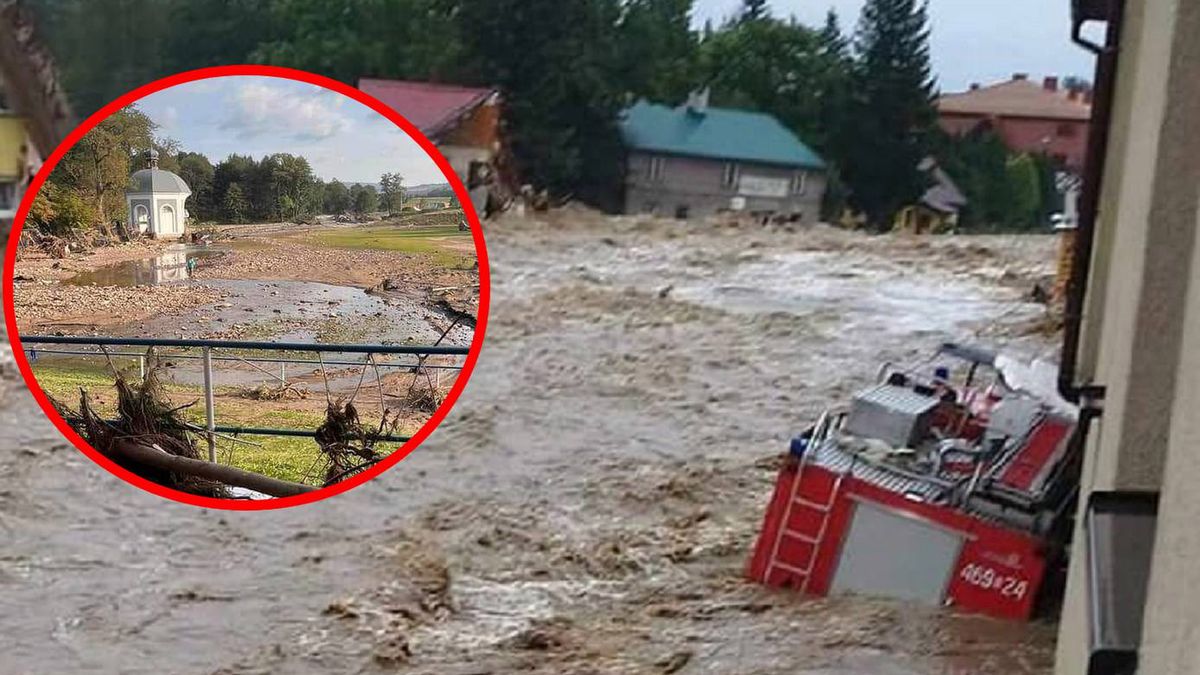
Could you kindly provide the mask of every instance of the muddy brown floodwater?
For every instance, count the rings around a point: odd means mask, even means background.
[[[862,599],[810,599],[747,584],[741,576],[785,443],[827,404],[871,380],[881,360],[923,356],[944,339],[977,339],[1047,353],[1051,341],[1028,331],[1044,310],[1024,301],[1027,285],[1051,269],[1052,239],[874,239],[820,228],[795,233],[609,219],[568,210],[539,223],[508,218],[487,226],[494,279],[491,321],[479,365],[462,399],[436,434],[405,462],[369,485],[313,506],[268,513],[222,513],[168,503],[123,484],[62,444],[23,391],[12,390],[2,411],[8,441],[0,452],[0,641],[4,672],[28,673],[777,673],[897,675],[1051,672],[1054,626],[1044,623],[1014,624]]]

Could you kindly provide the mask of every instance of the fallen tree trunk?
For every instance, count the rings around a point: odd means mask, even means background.
[[[219,482],[228,485],[248,489],[275,497],[288,497],[315,491],[319,488],[276,479],[232,467],[170,454],[155,445],[148,445],[131,440],[122,440],[113,444],[111,451],[129,460],[173,473],[193,476]]]

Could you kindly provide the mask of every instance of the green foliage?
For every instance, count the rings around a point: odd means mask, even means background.
[[[831,66],[823,60],[818,35],[810,29],[793,21],[759,19],[730,25],[704,42],[701,49],[702,65],[712,88],[713,105],[764,111],[774,115],[808,142],[821,149],[824,134],[820,125],[824,86],[820,84]]]
[[[403,177],[398,173],[385,173],[381,176],[380,183],[381,194],[380,205],[383,210],[390,214],[400,213],[403,209],[405,194],[403,186]]]
[[[604,201],[620,181],[622,148],[616,120],[623,101],[612,75],[620,10],[617,0],[458,0],[458,24],[476,81],[498,85],[505,94],[509,139],[519,173],[528,181],[560,194],[576,193],[593,201]]]
[[[60,188],[52,183],[46,183],[35,197],[28,215],[30,222],[43,232],[59,235],[64,235],[77,230],[92,226],[96,223],[96,212],[93,206],[76,191]]]
[[[1040,174],[1036,163],[1029,154],[1021,154],[1009,160],[1006,166],[1007,179],[1011,187],[1013,198],[1009,224],[1031,226],[1037,223],[1040,215],[1042,200]]]
[[[638,96],[679,99],[694,85],[695,40],[687,21],[693,0],[356,0],[65,0],[31,0],[40,12],[77,111],[87,113],[133,87],[170,72],[223,63],[254,61],[302,68],[355,84],[361,77],[387,77],[498,86],[504,95],[515,165],[523,179],[561,194],[574,193],[598,199],[619,183],[622,153],[616,122],[621,106]],[[266,186],[245,177],[216,177],[214,191],[219,196],[232,179],[241,182],[251,202],[258,203]]]
[[[207,157],[198,153],[180,152],[176,158],[178,165],[177,172],[193,192],[187,203],[189,212],[195,220],[204,221],[217,220],[220,216],[219,202],[214,189],[215,169]]]
[[[693,0],[627,0],[623,6],[616,37],[619,47],[615,53],[614,84],[625,93],[660,102],[681,102],[698,83],[700,74],[699,36],[691,30],[690,21]]]
[[[386,77],[406,79],[436,80],[462,75],[459,71],[463,56],[454,18],[455,3],[448,0],[361,0],[349,3],[344,0],[276,0],[268,3],[267,21],[275,31],[276,38],[262,42],[250,52],[253,61],[311,70],[353,85],[362,77]]]
[[[378,197],[376,189],[372,186],[368,185],[355,185],[351,190],[353,211],[360,215],[370,213],[376,210],[378,202]]]
[[[26,0],[38,17],[60,68],[60,74],[77,113],[87,115],[133,88],[179,71],[199,67],[246,62],[253,48],[272,37],[271,27],[266,20],[266,3],[261,0]]]
[[[214,205],[211,214],[212,219],[223,219],[229,222],[246,222],[250,219],[273,222],[286,220],[297,221],[323,210],[323,188],[306,158],[286,153],[276,153],[256,162],[251,156],[231,155],[212,168],[211,187],[206,202]],[[229,194],[236,185],[236,196],[230,201]],[[203,206],[204,200],[197,205]]]
[[[86,200],[76,193],[68,191],[62,191],[54,204],[55,212],[52,231],[65,232],[71,230],[80,229],[90,226],[96,222],[96,211]]]
[[[968,230],[983,231],[1011,231],[1036,230],[1048,223],[1050,214],[1061,206],[1054,183],[1054,167],[1052,161],[1043,156],[1024,154],[1012,155],[998,135],[991,131],[979,131],[960,137],[938,134],[935,153],[942,167],[959,184],[969,202],[961,217],[961,226]]]
[[[619,110],[639,98],[678,104],[693,89],[710,84],[715,104],[756,109],[775,115],[828,160],[842,181],[832,213],[846,200],[880,225],[890,223],[892,212],[917,198],[925,186],[917,166],[928,152],[933,116],[926,8],[923,0],[868,0],[853,42],[846,37],[835,13],[819,29],[771,16],[766,0],[744,0],[736,17],[724,25],[693,32],[690,17],[695,0],[132,0],[29,0],[42,15],[76,109],[86,113],[133,87],[170,72],[223,63],[254,61],[307,69],[353,84],[363,77],[414,79],[499,87],[504,98],[506,138],[520,179],[561,196],[574,195],[601,205],[610,203],[621,183],[623,153],[617,126]],[[221,213],[228,185],[239,182],[247,203],[244,218],[292,217],[344,204],[340,190],[331,199],[317,181],[281,182],[275,170],[286,161],[231,159],[214,168],[211,196],[196,195],[196,213]],[[183,163],[183,155],[169,151],[163,161]],[[348,206],[359,206],[360,190]]]
[[[57,213],[52,197],[57,190],[53,183],[46,183],[34,197],[27,215],[27,222],[42,231],[52,231],[54,224]]]
[[[767,6],[767,0],[743,0],[739,21],[745,23],[760,20],[769,16],[769,10]]]
[[[931,133],[937,119],[933,105],[934,87],[929,54],[927,4],[917,0],[867,0],[854,40],[856,60],[850,81],[852,91],[840,129],[844,137],[838,144],[843,175],[851,191],[850,204],[866,215],[870,224],[880,229],[889,227],[899,209],[917,200],[928,186],[926,177],[918,170],[919,163],[929,154]]]
[[[352,205],[352,198],[350,190],[342,183],[335,179],[326,185],[323,194],[323,212],[330,214],[340,214],[349,211]]]
[[[126,209],[124,196],[135,157],[140,163],[140,153],[152,145],[155,125],[147,116],[135,107],[131,106],[115,113],[86,134],[63,158],[49,179],[64,191],[77,195],[89,204],[96,220],[102,224],[114,219],[123,219]]]
[[[233,182],[228,185],[225,190],[222,202],[222,211],[225,221],[233,223],[244,223],[250,209],[242,188],[240,182]]]
[[[63,235],[93,225],[96,221],[96,210],[76,191],[61,188],[48,181],[35,197],[28,214],[29,222],[44,232],[59,235]]]
[[[848,123],[855,64],[848,40],[842,30],[836,13],[830,12],[824,25],[818,32],[793,20],[775,19],[765,16],[749,21],[734,21],[707,35],[700,46],[701,66],[705,81],[711,83],[714,105],[763,111],[772,114],[821,154],[830,165],[830,187],[823,210],[828,218],[839,215],[849,195],[849,186],[838,177],[846,156],[859,140]]]
[[[255,203],[260,209],[265,208],[272,220],[298,220],[321,209],[320,196],[317,190],[318,181],[307,158],[286,153],[280,153],[263,158],[259,169],[264,183],[270,186],[273,196],[267,201]]]

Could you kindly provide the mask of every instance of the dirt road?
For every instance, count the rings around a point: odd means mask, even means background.
[[[540,222],[505,220],[487,226],[494,280],[491,324],[479,366],[459,405],[426,445],[380,480],[320,505],[276,513],[215,513],[166,503],[127,486],[56,443],[48,425],[20,425],[22,437],[0,452],[0,529],[8,540],[0,559],[0,636],[12,672],[241,673],[778,673],[897,675],[956,673],[1048,673],[1052,664],[1053,626],[1010,624],[863,600],[813,600],[747,585],[739,577],[771,487],[775,455],[825,405],[870,380],[880,361],[922,355],[944,339],[981,339],[1043,354],[1052,347],[1045,335],[1030,332],[1045,312],[1024,300],[1029,286],[1052,268],[1053,242],[1047,238],[900,239],[866,237],[821,229],[796,233],[604,219],[567,210]],[[27,396],[14,392],[2,413],[14,420],[33,416]]]

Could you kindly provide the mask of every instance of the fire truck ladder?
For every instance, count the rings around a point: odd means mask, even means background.
[[[803,593],[808,591],[818,554],[828,534],[828,525],[833,508],[840,494],[845,473],[839,473],[827,503],[816,503],[802,497],[799,491],[808,457],[827,440],[835,425],[835,418],[828,410],[818,419],[805,452],[801,457],[792,483],[789,497],[766,567],[764,580],[769,580],[776,569],[803,578],[799,588]],[[811,536],[789,528],[792,513],[796,507],[818,515],[819,525],[816,535]],[[811,548],[803,567],[780,560],[780,551],[785,539],[792,539],[807,545]]]

